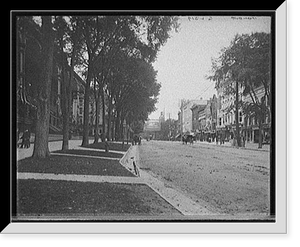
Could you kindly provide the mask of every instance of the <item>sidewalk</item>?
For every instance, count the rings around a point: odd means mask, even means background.
[[[30,157],[31,157],[33,153],[33,149],[34,145],[32,142],[30,146],[28,149],[24,148],[18,148],[17,151],[17,159],[18,161],[25,158]],[[48,144],[49,146],[49,151],[51,152],[59,150],[61,150],[62,146],[62,140],[58,140],[54,141],[53,139],[57,138],[59,137],[52,137],[51,142],[50,139]],[[69,143],[69,149],[79,149],[81,145],[82,141],[80,140],[70,140]],[[90,143],[93,141],[91,140],[88,142]]]
[[[106,219],[111,220],[119,219],[121,220],[146,218],[177,217],[181,217],[182,213],[175,208],[152,189],[147,184],[141,177],[136,177],[132,170],[121,165],[120,158],[114,160],[101,156],[104,152],[98,149],[92,149],[80,147],[82,140],[70,140],[69,147],[72,152],[68,153],[52,153],[61,149],[62,141],[53,141],[49,142],[49,149],[52,155],[45,159],[35,160],[30,158],[33,151],[33,144],[27,149],[22,149],[18,148],[17,153],[18,166],[17,171],[17,215],[16,220],[26,220],[30,219],[37,220],[53,219],[64,220],[74,219],[81,220],[85,219],[100,220]],[[79,154],[84,150],[90,152],[99,153],[99,156],[78,155],[73,152],[77,150]],[[127,152],[115,152],[118,154],[122,153],[125,157]],[[94,142],[90,139],[90,143]]]
[[[270,144],[264,145],[263,145],[261,149],[258,148],[258,144],[256,143],[247,143],[246,141],[245,147],[239,147],[239,149],[244,150],[242,149],[251,150],[261,151],[270,152]],[[233,146],[231,142],[225,142],[224,144],[220,145],[220,143],[216,144],[216,142],[197,141],[193,143],[195,144],[212,145],[222,147],[236,148],[237,147]]]

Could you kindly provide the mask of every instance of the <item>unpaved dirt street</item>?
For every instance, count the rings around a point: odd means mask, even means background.
[[[269,152],[223,147],[199,143],[184,145],[180,142],[154,141],[143,141],[142,145],[138,146],[140,160],[139,164],[140,168],[148,172],[155,177],[163,181],[165,185],[174,188],[200,204],[215,212],[236,215],[244,215],[269,214],[269,178],[270,156]]]

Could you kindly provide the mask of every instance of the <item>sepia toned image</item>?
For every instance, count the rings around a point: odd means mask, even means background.
[[[266,12],[225,14],[217,13],[134,13],[130,12],[112,13],[108,12],[90,13],[28,13],[16,12],[13,16],[13,53],[15,61],[12,71],[13,94],[16,106],[15,153],[15,184],[13,222],[77,221],[82,222],[264,222],[276,222],[275,193],[275,52],[274,15]]]

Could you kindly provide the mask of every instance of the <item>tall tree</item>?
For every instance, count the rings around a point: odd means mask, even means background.
[[[241,81],[243,82],[244,92],[243,90],[243,95],[249,95],[252,101],[248,102],[243,102],[242,106],[246,116],[250,119],[254,117],[257,119],[259,129],[258,148],[262,148],[262,133],[263,123],[267,116],[271,120],[271,113],[270,109],[271,95],[270,91],[271,87],[271,80],[270,76],[271,72],[271,57],[270,34],[264,33],[253,33],[255,34],[244,36],[242,41],[246,44],[244,64],[239,76]],[[256,89],[262,87],[263,92],[263,96],[259,97]]]
[[[160,88],[160,84],[156,82],[156,72],[151,64],[147,62],[140,60],[135,60],[132,64],[128,63],[127,70],[130,74],[128,76],[129,82],[126,87],[122,87],[123,91],[120,92],[119,97],[116,101],[117,108],[120,115],[126,118],[126,122],[130,122],[131,124],[135,125],[136,122],[143,122],[147,120],[148,116],[151,112],[155,110],[155,105]],[[127,118],[130,117],[130,120]]]
[[[39,83],[39,88],[37,102],[37,113],[35,133],[35,141],[34,146],[33,157],[44,158],[49,155],[48,139],[49,131],[50,105],[50,101],[51,85],[53,69],[54,42],[54,34],[52,20],[52,16],[42,16],[41,33],[42,31],[42,55],[43,59],[41,79]]]
[[[63,135],[62,150],[67,150],[69,147],[70,126],[71,104],[71,94],[72,84],[75,83],[74,76],[74,68],[77,63],[77,56],[80,49],[82,45],[82,22],[79,17],[67,16],[57,16],[55,22],[55,27],[57,31],[56,39],[58,48],[57,55],[58,55],[57,62],[61,69],[61,73],[60,77],[61,81],[61,98],[63,130]]]
[[[262,122],[267,113],[271,118],[268,102],[270,102],[270,74],[271,70],[270,66],[271,62],[270,45],[270,35],[265,33],[253,33],[251,34],[236,35],[229,47],[223,49],[219,58],[213,61],[212,67],[213,75],[208,78],[216,82],[216,88],[223,88],[225,95],[234,95],[235,97],[234,107],[231,106],[229,110],[234,109],[236,121],[236,136],[238,145],[240,146],[240,136],[238,116],[238,111],[241,110],[249,116],[254,115],[257,117],[259,125],[259,149],[262,145],[261,131],[262,133]],[[250,95],[252,102],[242,102],[240,95],[240,89],[242,89],[244,95]],[[257,97],[256,90],[259,86],[263,86],[264,90],[264,96],[260,98]]]
[[[67,150],[69,147],[69,126],[70,106],[71,102],[70,101],[71,93],[70,88],[71,84],[68,78],[68,73],[69,69],[67,55],[65,52],[67,31],[67,24],[65,20],[62,16],[58,16],[55,20],[54,24],[57,31],[56,39],[57,47],[57,53],[56,51],[57,59],[57,64],[60,69],[61,93],[60,97],[61,103],[62,117],[63,133],[62,150]]]
[[[107,48],[109,48],[109,43],[113,41],[115,37],[117,32],[121,29],[123,25],[119,25],[118,17],[114,16],[91,16],[83,18],[84,22],[84,33],[83,31],[85,42],[85,53],[83,53],[83,57],[86,62],[86,70],[85,74],[86,79],[84,99],[84,116],[83,135],[82,146],[88,145],[89,125],[89,105],[90,91],[91,83],[95,77],[97,73],[97,69],[96,65],[98,60],[103,56]]]
[[[111,49],[116,50],[116,48],[127,51],[128,55],[141,58],[149,62],[153,62],[160,47],[165,43],[169,36],[169,32],[172,28],[177,27],[177,20],[175,17],[165,16],[97,16],[95,17],[89,17],[85,19],[86,24],[85,28],[86,54],[84,55],[87,64],[85,93],[84,104],[84,129],[82,146],[88,144],[88,137],[89,127],[88,123],[89,117],[89,98],[91,82],[98,72],[97,62],[107,55]],[[109,78],[109,83],[103,86],[108,92],[112,86],[108,84],[114,84],[116,80]],[[113,102],[111,96],[109,102],[110,106]],[[107,117],[111,117],[109,113]]]

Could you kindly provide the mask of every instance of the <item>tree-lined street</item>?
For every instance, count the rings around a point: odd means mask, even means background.
[[[272,144],[272,93],[273,89],[270,20],[268,16],[237,19],[224,16],[193,18],[188,16],[154,15],[80,15],[26,16],[14,14],[16,45],[16,52],[17,144],[17,192],[15,216],[64,216],[79,215],[103,217],[128,216],[156,217],[209,216],[213,215],[240,216],[251,219],[259,217],[271,218],[274,214],[271,203],[274,168],[270,158]],[[173,68],[168,73],[166,64],[156,65],[167,42],[181,32],[175,51],[179,61],[163,60]],[[231,35],[223,34],[224,40],[220,45],[215,36],[217,27],[221,33],[220,23],[231,29]],[[166,100],[177,109],[175,116],[164,106],[156,107],[160,102]],[[213,94],[202,99],[202,94],[214,87]],[[160,95],[164,85],[169,85],[164,96]],[[158,80],[160,73],[167,73],[162,82]],[[151,114],[159,111],[159,117],[151,119]],[[248,26],[252,27],[245,33],[238,33]],[[190,80],[196,80],[198,84],[190,84]],[[179,71],[178,78],[172,76]],[[185,89],[189,95],[181,94]],[[186,76],[179,80],[180,75]]]

